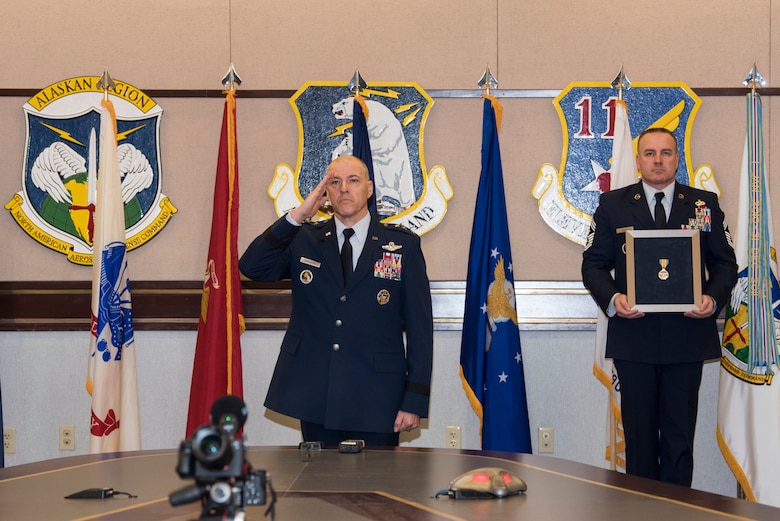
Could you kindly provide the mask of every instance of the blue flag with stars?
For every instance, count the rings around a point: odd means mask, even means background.
[[[516,308],[510,244],[498,134],[497,113],[502,109],[496,98],[485,95],[483,118],[482,166],[475,209],[469,257],[460,364],[464,389],[476,413],[480,417],[482,449],[489,450],[531,453],[530,433],[522,357]]]

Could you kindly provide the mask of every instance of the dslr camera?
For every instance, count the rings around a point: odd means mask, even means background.
[[[191,438],[182,441],[179,449],[176,473],[183,479],[194,479],[195,483],[170,494],[169,499],[171,505],[176,506],[201,501],[202,507],[201,520],[214,519],[243,520],[246,505],[258,506],[266,504],[266,491],[270,484],[264,470],[253,470],[246,457],[246,447],[239,435],[247,417],[246,407],[242,399],[232,395],[227,395],[217,400],[212,407],[210,415],[211,423],[198,428]],[[273,503],[268,510],[272,511]]]

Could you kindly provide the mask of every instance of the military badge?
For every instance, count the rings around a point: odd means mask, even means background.
[[[299,276],[299,280],[304,284],[308,284],[312,282],[314,277],[313,278],[313,274],[311,270],[306,269],[301,272]]]
[[[553,101],[562,125],[564,147],[561,166],[557,169],[551,164],[542,165],[532,192],[538,203],[540,214],[547,225],[561,235],[584,246],[589,229],[591,217],[598,205],[600,194],[609,189],[609,181],[614,133],[615,105],[618,99],[618,90],[607,83],[570,83]],[[677,174],[677,182],[719,193],[710,165],[700,165],[693,171],[690,156],[690,137],[693,121],[702,101],[684,83],[635,83],[624,94],[634,146],[640,133],[648,127],[665,127],[674,133],[678,143],[679,164]]]
[[[360,91],[368,110],[367,124],[373,161],[374,183],[378,214],[384,223],[402,225],[421,235],[433,229],[443,218],[447,209],[447,203],[454,195],[443,166],[437,165],[427,170],[423,150],[423,133],[427,116],[433,104],[432,98],[415,83],[371,83]],[[332,82],[316,83],[310,82],[300,88],[290,99],[299,127],[299,146],[297,166],[295,170],[287,164],[279,164],[268,190],[278,217],[298,206],[323,177],[329,163],[338,156],[352,153],[352,132],[353,100],[345,83]],[[321,220],[330,216],[320,211],[314,219]]]
[[[21,190],[5,206],[19,226],[31,237],[43,245],[66,255],[70,262],[83,265],[92,265],[92,227],[96,184],[89,172],[97,171],[97,157],[89,157],[90,132],[99,128],[100,117],[97,108],[105,92],[98,86],[99,76],[87,76],[67,79],[48,86],[31,97],[23,106],[27,124],[27,133]],[[162,230],[176,209],[161,190],[161,173],[159,151],[159,128],[162,109],[151,97],[129,84],[115,80],[116,88],[108,93],[115,107],[117,119],[117,138],[124,206],[127,250],[132,250],[144,244]]]
[[[381,305],[386,305],[390,300],[390,294],[388,290],[384,289],[383,289],[378,292],[377,297],[377,302]]]

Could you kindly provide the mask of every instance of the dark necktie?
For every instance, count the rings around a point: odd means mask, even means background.
[[[347,228],[343,230],[344,238],[344,242],[341,249],[341,263],[343,276],[345,285],[347,284],[349,274],[351,274],[353,270],[352,251],[352,246],[350,242],[350,237],[355,233],[353,229]]]
[[[664,192],[657,192],[655,195],[656,202],[655,207],[655,222],[656,228],[660,229],[666,227],[666,217],[665,210],[661,202],[664,196]]]

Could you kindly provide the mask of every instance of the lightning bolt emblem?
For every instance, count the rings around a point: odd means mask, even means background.
[[[386,91],[382,91],[370,89],[363,89],[360,94],[362,97],[368,98],[374,95],[380,97],[385,97],[394,99],[398,99],[400,95],[400,92],[390,89]]]
[[[334,132],[327,136],[328,138],[337,136],[342,135],[344,135],[345,131],[348,129],[352,128],[353,124],[352,122],[337,126]]]
[[[117,142],[119,142],[123,140],[129,135],[145,127],[146,126],[145,124],[119,133],[116,135]]]
[[[73,138],[69,132],[62,130],[42,122],[39,123],[59,135],[61,139],[71,142],[80,146],[84,147],[85,145],[74,138]]]
[[[40,122],[41,125],[56,133],[62,139],[78,145],[84,147],[85,145],[76,139],[68,132],[42,122]],[[117,142],[124,140],[127,136],[145,127],[145,124],[140,126],[121,132],[116,135]]]

